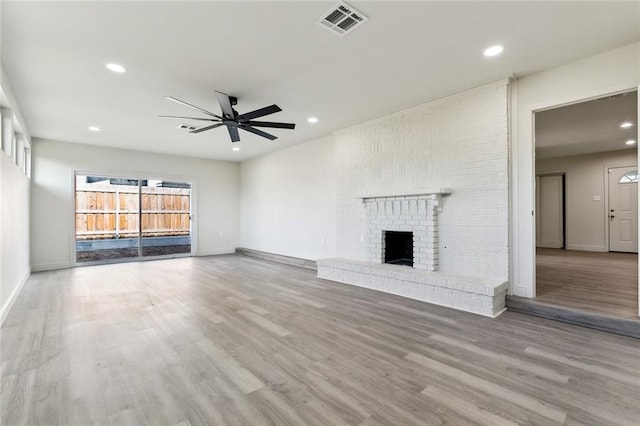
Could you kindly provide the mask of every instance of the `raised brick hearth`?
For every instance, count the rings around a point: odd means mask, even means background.
[[[411,268],[410,267],[336,258],[328,258],[317,260],[318,277],[344,283],[381,291],[431,303],[491,317],[496,317],[505,310],[505,298],[508,286],[507,282],[495,282],[474,277],[450,275]]]

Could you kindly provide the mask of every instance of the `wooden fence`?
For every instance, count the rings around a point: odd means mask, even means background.
[[[190,189],[179,188],[151,187],[142,187],[142,193],[141,197],[142,211],[139,216],[139,198],[137,187],[122,185],[112,185],[95,188],[84,185],[76,187],[76,240],[120,238],[137,238],[140,227],[139,218],[141,219],[142,237],[161,236],[171,236],[190,235]]]

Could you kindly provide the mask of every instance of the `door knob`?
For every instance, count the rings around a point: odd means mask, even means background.
[[[610,215],[610,218],[612,221],[615,216],[614,215]]]
[[[609,210],[613,213],[615,210],[614,209],[611,209]]]

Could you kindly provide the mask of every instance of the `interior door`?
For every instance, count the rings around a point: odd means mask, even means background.
[[[635,165],[628,167],[609,168],[609,251],[626,252],[638,253],[638,169]]]
[[[564,248],[564,204],[563,181],[563,175],[543,175],[536,178],[536,211],[537,215],[536,220],[537,227],[536,232],[537,239],[536,244],[537,247],[553,248]]]

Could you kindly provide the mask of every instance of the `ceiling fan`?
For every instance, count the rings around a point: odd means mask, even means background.
[[[271,140],[277,139],[276,136],[255,128],[256,127],[261,127],[287,129],[294,129],[296,124],[290,123],[271,122],[261,121],[254,121],[253,119],[261,117],[282,111],[276,104],[272,105],[249,112],[240,115],[233,107],[237,104],[237,98],[221,92],[215,91],[216,96],[223,115],[218,115],[206,110],[170,96],[164,98],[196,110],[208,116],[207,118],[199,117],[169,116],[158,116],[161,118],[194,120],[212,122],[201,127],[196,128],[184,125],[180,127],[188,129],[190,133],[199,133],[222,126],[226,126],[232,142],[236,142],[240,141],[238,129],[246,131]]]

